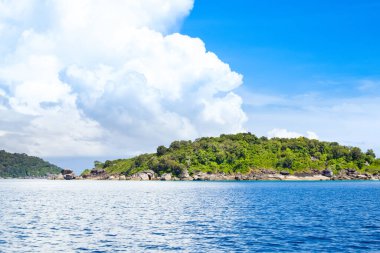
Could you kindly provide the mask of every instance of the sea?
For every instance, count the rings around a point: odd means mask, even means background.
[[[38,180],[0,180],[0,252],[175,252],[380,252],[380,181],[279,182],[174,182],[148,181],[60,181]]]

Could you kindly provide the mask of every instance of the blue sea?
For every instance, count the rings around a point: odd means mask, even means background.
[[[380,252],[380,182],[359,182],[355,181],[339,182],[159,182],[105,181],[59,181],[37,180],[0,180],[0,252]]]

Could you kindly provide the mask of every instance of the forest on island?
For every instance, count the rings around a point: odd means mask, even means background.
[[[102,169],[111,174],[120,174],[131,175],[141,171],[152,170],[159,175],[170,173],[178,176],[186,170],[190,175],[198,172],[231,174],[236,173],[246,174],[251,171],[266,169],[277,171],[286,171],[290,173],[319,171],[330,169],[335,172],[348,168],[371,174],[380,173],[380,161],[371,149],[364,152],[359,148],[340,145],[336,142],[326,142],[302,137],[289,139],[283,138],[274,138],[258,137],[250,133],[241,133],[237,134],[223,134],[218,137],[206,137],[197,139],[193,141],[173,141],[169,147],[159,146],[156,153],[140,155],[132,158],[102,162],[95,162],[95,168]],[[90,173],[87,169],[83,174]]]
[[[62,169],[58,167],[45,161],[40,158],[23,154],[14,153],[9,153],[3,150],[0,150],[0,177],[5,178],[17,178],[40,177],[45,177],[51,174],[59,174]]]

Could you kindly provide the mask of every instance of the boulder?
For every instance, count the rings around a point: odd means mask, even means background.
[[[358,173],[355,169],[351,169],[349,168],[345,170],[345,173],[349,176],[353,176],[354,177],[360,174],[358,174]]]
[[[75,174],[71,173],[73,174],[67,174],[63,175],[64,179],[67,180],[71,180],[75,179]]]
[[[69,169],[65,169],[61,170],[61,172],[62,175],[72,174],[75,173],[71,170]]]
[[[146,180],[147,181],[151,179],[148,174],[144,173],[138,173],[138,178],[139,176],[141,180]]]
[[[365,180],[367,180],[371,178],[366,175],[358,175],[357,174],[356,179]]]
[[[193,180],[198,181],[209,181],[210,179],[210,175],[206,173],[202,172],[198,172],[197,174],[193,176]]]
[[[326,177],[333,177],[333,173],[331,169],[326,169],[322,171],[322,175]]]
[[[72,170],[68,169],[63,169],[61,172],[61,174],[65,180],[71,180],[76,178],[75,174]]]
[[[91,175],[93,176],[97,176],[101,175],[106,174],[106,171],[103,169],[92,169],[90,172]]]
[[[160,180],[164,181],[168,181],[172,180],[172,174],[170,173],[167,173],[163,174],[160,178]]]
[[[243,179],[242,175],[240,173],[235,175],[235,180],[238,180],[239,181]]]
[[[130,179],[133,180],[141,180],[146,181],[153,180],[155,177],[155,173],[153,171],[149,170],[147,171],[139,172],[132,175],[131,175]]]
[[[148,170],[143,172],[148,176],[148,180],[152,180],[156,178],[156,176],[155,172],[151,170]]]
[[[185,169],[180,173],[179,178],[182,180],[189,178],[190,178],[190,176],[187,169]]]
[[[126,180],[126,176],[124,175],[120,175],[119,178],[119,180]]]
[[[64,180],[64,175],[62,175],[61,173],[57,175],[51,175],[49,178],[49,179],[54,180]]]

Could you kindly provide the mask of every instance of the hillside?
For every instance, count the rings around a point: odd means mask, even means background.
[[[57,174],[61,172],[61,168],[51,164],[37,157],[29,156],[25,154],[9,153],[3,150],[0,150],[0,177],[5,178],[14,178],[37,177],[45,177],[50,174]]]
[[[325,142],[303,138],[284,139],[276,138],[269,139],[265,137],[259,138],[249,132],[232,135],[223,135],[216,137],[201,138],[194,141],[174,141],[169,147],[159,146],[156,153],[150,154],[144,154],[128,159],[120,159],[103,163],[95,162],[95,168],[104,170],[109,174],[122,174],[128,176],[141,171],[151,170],[160,175],[167,173],[178,175],[187,172],[191,175],[198,172],[231,174],[238,173],[245,174],[252,171],[265,169],[293,174],[314,172],[329,169],[337,173],[341,170],[350,169],[365,173],[375,174],[380,173],[380,159],[376,159],[375,153],[371,149],[363,153],[360,148],[343,146],[335,142]],[[86,170],[83,174],[88,174],[90,170]]]

